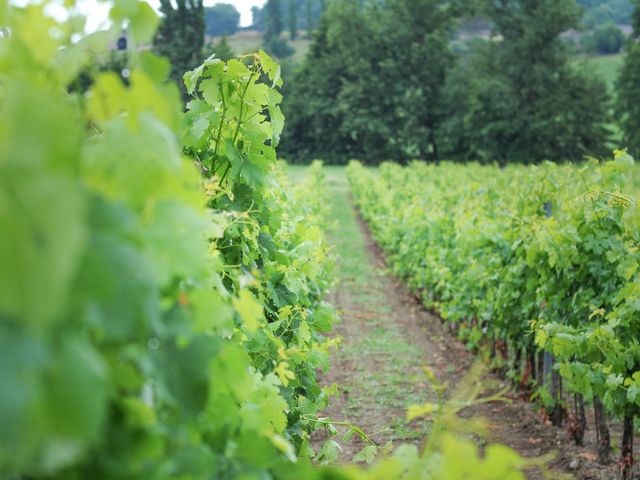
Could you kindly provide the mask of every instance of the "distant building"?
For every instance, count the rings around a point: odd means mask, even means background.
[[[116,46],[117,50],[122,51],[127,50],[127,46],[128,40],[125,32],[117,39]]]

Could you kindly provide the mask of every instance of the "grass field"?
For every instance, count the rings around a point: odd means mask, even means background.
[[[417,442],[429,432],[432,423],[428,420],[407,421],[405,412],[409,406],[435,400],[436,396],[426,382],[422,367],[430,363],[425,354],[425,344],[419,340],[423,333],[417,326],[407,324],[415,315],[412,305],[407,306],[398,299],[397,286],[385,272],[384,266],[376,255],[372,240],[365,232],[352,205],[344,166],[324,166],[331,210],[329,238],[338,256],[334,272],[338,282],[328,300],[340,312],[342,320],[334,332],[342,339],[340,349],[333,354],[331,371],[322,377],[326,385],[337,384],[339,394],[323,414],[331,418],[347,418],[370,434],[380,446],[388,442]],[[365,446],[360,439],[355,436],[342,443],[341,461],[348,461]],[[288,173],[293,184],[302,181],[308,173],[308,166],[288,165]]]
[[[616,55],[593,56],[587,57],[582,57],[577,60],[578,63],[589,72],[600,76],[607,84],[612,94],[615,90],[615,84],[622,66],[624,57],[621,53]]]
[[[236,54],[243,54],[255,52],[262,47],[262,33],[255,30],[242,30],[233,35],[227,37],[227,41],[232,49]],[[288,32],[283,34],[296,52],[290,58],[295,63],[301,62],[304,58],[309,49],[310,40],[306,38],[305,32],[301,31],[297,39],[292,41],[290,40]],[[215,44],[219,39],[214,39]]]
[[[614,100],[616,97],[616,89],[615,85],[624,61],[624,54],[617,54],[615,55],[607,55],[580,57],[575,60],[576,64],[583,68],[588,74],[599,76],[607,85],[609,92]],[[617,148],[622,144],[622,132],[618,123],[610,123],[608,126],[611,132],[611,143],[607,146],[612,149]]]

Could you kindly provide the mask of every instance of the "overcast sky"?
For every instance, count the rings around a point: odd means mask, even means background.
[[[267,0],[230,0],[225,3],[231,3],[240,11],[241,15],[241,26],[247,26],[251,24],[251,6],[262,6]],[[210,5],[217,3],[224,3],[226,2],[208,1],[210,2],[205,1],[205,5]]]
[[[87,31],[93,31],[100,27],[100,25],[104,23],[108,17],[108,5],[97,0],[78,0],[77,4],[79,8],[87,17]],[[246,26],[250,25],[252,20],[251,11],[251,7],[264,5],[267,0],[204,0],[205,6],[209,6],[219,3],[230,3],[234,5],[241,14],[241,25]],[[61,2],[54,2],[58,5],[48,10],[61,15],[62,9]],[[154,8],[158,8],[159,4],[159,0],[147,0]],[[29,0],[10,0],[11,3],[22,4],[29,3]]]

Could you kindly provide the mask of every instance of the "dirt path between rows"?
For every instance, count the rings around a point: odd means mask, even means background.
[[[343,318],[334,333],[342,339],[341,347],[333,354],[331,370],[320,378],[324,385],[336,384],[339,392],[323,415],[335,420],[348,420],[370,434],[377,444],[382,445],[391,440],[394,445],[409,442],[420,445],[429,432],[430,422],[423,420],[406,422],[406,410],[409,405],[434,401],[436,396],[423,372],[423,366],[429,366],[441,382],[446,382],[452,390],[474,364],[474,357],[462,344],[448,333],[438,317],[425,311],[416,299],[401,281],[387,271],[385,259],[366,226],[355,212],[349,198],[347,185],[343,175],[334,175],[329,178],[336,223],[331,239],[340,255],[337,265],[338,283],[329,299]],[[486,418],[489,438],[477,441],[506,444],[528,459],[555,452],[555,458],[550,465],[560,478],[560,471],[571,478],[600,480],[616,478],[616,466],[602,467],[595,462],[593,431],[587,433],[587,447],[575,447],[564,429],[554,427],[543,420],[530,403],[518,398],[510,394],[511,403],[493,402],[467,408],[461,416]],[[339,458],[340,462],[349,462],[365,445],[356,435],[346,441],[338,440],[344,450]],[[481,380],[486,394],[491,394],[508,385],[496,375],[487,372]],[[530,469],[526,477],[536,480],[545,477],[536,469]],[[320,432],[313,440],[318,447],[327,437]]]

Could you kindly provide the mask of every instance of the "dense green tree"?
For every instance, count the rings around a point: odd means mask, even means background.
[[[265,51],[279,59],[283,59],[292,55],[294,50],[284,37],[281,36],[283,25],[282,19],[283,15],[282,5],[279,0],[268,0],[265,6],[265,11],[266,15],[265,22],[265,28],[263,36],[263,47]]]
[[[202,62],[202,53],[204,45],[205,29],[203,0],[160,0],[160,10],[162,18],[159,28],[153,42],[153,49],[159,54],[168,58],[171,63],[171,78],[177,82],[181,89],[184,97],[186,95],[182,79],[184,73],[194,68]]]
[[[494,27],[493,39],[464,45],[462,59],[453,54],[451,39],[461,15],[469,12],[471,2],[457,3],[434,0],[369,2],[351,1],[330,3],[312,43],[311,53],[293,80],[290,93],[284,106],[288,121],[283,144],[288,158],[302,161],[318,157],[330,162],[342,162],[355,157],[373,164],[386,159],[403,161],[415,158],[436,161],[441,158],[509,162],[533,163],[545,160],[580,160],[585,155],[601,155],[608,146],[608,97],[605,83],[572,66],[569,52],[559,37],[561,33],[578,26],[582,11],[573,0],[485,0],[481,2],[482,13]]]
[[[295,13],[297,20],[297,28],[308,31],[313,30],[318,22],[323,10],[319,0],[294,0],[295,6]],[[267,6],[266,4],[262,7],[252,7],[252,23],[251,28],[260,31],[264,31],[266,27]],[[289,1],[280,2],[280,12],[281,18],[289,18],[289,11],[290,5]]]
[[[561,33],[576,26],[582,13],[574,0],[492,0],[487,3],[486,14],[495,26],[495,37],[481,53],[474,65],[476,69],[467,74],[480,76],[470,94],[474,96],[467,111],[457,113],[463,116],[471,147],[482,160],[505,162],[538,162],[544,160],[577,160],[588,154],[599,155],[606,144],[607,99],[606,86],[598,79],[589,77],[571,66],[568,51],[559,37]]]
[[[624,136],[624,144],[629,150],[631,154],[640,157],[640,45],[640,0],[633,0],[636,8],[633,15],[633,32],[626,51],[624,63],[617,84],[617,112]]]
[[[212,6],[204,8],[205,16],[205,31],[208,36],[215,37],[225,35],[232,35],[239,29],[240,14],[234,5],[226,3],[218,3]]]
[[[217,43],[212,46],[212,53],[218,58],[224,61],[227,61],[237,56],[230,46],[225,35],[221,37],[221,38]]]
[[[449,159],[463,161],[471,159],[478,159],[475,137],[478,133],[471,128],[470,115],[476,107],[479,93],[482,89],[489,89],[490,78],[492,74],[486,59],[491,42],[478,38],[465,44],[465,49],[458,60],[454,68],[448,72],[443,91],[444,117],[438,128],[438,136],[441,140],[441,148],[443,156]]]
[[[439,160],[439,139],[437,133],[440,124],[444,119],[443,87],[448,73],[454,65],[456,60],[450,48],[450,38],[457,26],[457,20],[470,2],[464,2],[465,5],[437,0],[419,0],[408,2],[404,0],[389,0],[387,11],[381,10],[381,21],[386,48],[385,53],[392,61],[385,58],[381,63],[380,68],[383,78],[393,79],[391,83],[385,86],[380,83],[379,90],[381,97],[391,88],[390,106],[394,117],[396,141],[392,151],[393,157],[403,159],[413,158]],[[404,48],[398,49],[399,44]]]
[[[298,34],[297,17],[297,4],[296,0],[289,0],[288,5],[288,20],[290,36],[290,40],[295,40]]]
[[[347,68],[348,58],[342,51],[338,51],[335,42],[338,38],[329,39],[330,30],[336,27],[338,19],[349,19],[352,26],[366,33],[366,24],[360,12],[353,8],[353,2],[345,3],[332,8],[321,18],[314,35],[309,52],[304,63],[289,83],[289,93],[285,98],[287,123],[280,148],[287,160],[305,162],[315,158],[321,158],[330,163],[344,163],[354,155],[355,145],[354,139],[340,128],[340,123],[345,115],[337,101]],[[353,35],[344,41],[352,39]]]
[[[615,54],[621,51],[625,42],[625,36],[623,32],[618,26],[611,22],[609,22],[597,27],[592,34],[583,36],[582,43],[586,51],[603,55]]]
[[[252,23],[251,27],[256,30],[260,31],[264,31],[265,25],[265,12],[264,8],[255,6],[251,7],[252,19]]]
[[[304,5],[305,9],[305,16],[306,24],[305,22],[306,28],[307,38],[310,38],[315,25],[313,15],[313,5],[312,0],[306,0]]]
[[[282,31],[282,12],[280,0],[267,0],[266,7],[266,12],[264,38],[266,42],[267,42],[273,38],[279,37]]]
[[[294,49],[284,37],[280,36],[281,37],[274,37],[263,43],[263,49],[270,55],[280,60],[285,59],[289,57],[295,53]]]
[[[448,70],[456,60],[448,46],[460,10],[453,3],[439,0],[389,0],[384,3],[351,1],[330,3],[313,40],[310,54],[295,78],[286,106],[288,125],[284,145],[289,158],[304,159],[319,157],[332,162],[344,162],[353,156],[375,163],[388,159],[403,161],[413,158],[438,160],[437,125],[443,120],[442,90]]]

